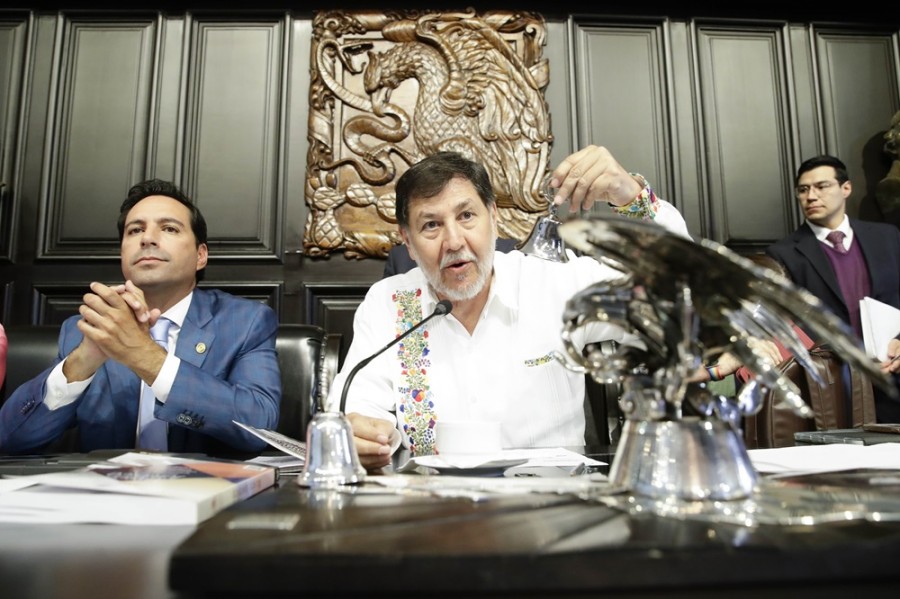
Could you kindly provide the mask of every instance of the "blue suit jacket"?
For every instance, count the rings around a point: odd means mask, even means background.
[[[766,249],[767,253],[785,266],[791,279],[799,286],[808,290],[818,297],[830,310],[849,324],[849,312],[833,269],[813,231],[805,224],[789,236]],[[900,229],[889,224],[850,219],[850,225],[854,232],[854,243],[858,243],[868,266],[871,283],[870,297],[900,309]]]
[[[172,452],[198,452],[210,455],[231,455],[241,452],[259,452],[266,444],[233,424],[232,419],[260,428],[274,429],[278,421],[281,392],[280,375],[275,347],[278,319],[270,308],[258,302],[236,297],[217,290],[195,290],[174,350],[181,363],[166,404],[157,402],[155,416],[169,423],[168,446]],[[99,369],[83,394],[71,404],[50,412],[43,404],[44,386],[52,366],[37,377],[19,387],[0,408],[0,453],[22,453],[40,451],[74,426],[78,426],[81,452],[99,449],[134,449],[141,381],[130,369],[110,359]],[[76,325],[80,315],[65,320],[60,333],[58,363],[81,342],[82,336]]]

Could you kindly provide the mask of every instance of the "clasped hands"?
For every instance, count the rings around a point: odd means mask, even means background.
[[[160,316],[160,311],[148,307],[142,290],[127,280],[124,284],[109,286],[98,282],[90,283],[91,292],[84,295],[79,311],[82,317],[77,324],[84,337],[83,341],[67,358],[64,368],[64,374],[69,382],[84,380],[93,375],[107,359],[112,359],[128,367],[147,383],[152,384],[166,359],[166,352],[150,337],[149,330]]]

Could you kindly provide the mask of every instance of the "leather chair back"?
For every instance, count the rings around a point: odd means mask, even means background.
[[[793,357],[778,365],[779,370],[797,386],[802,396],[814,411],[814,419],[805,419],[798,416],[770,391],[765,394],[761,410],[757,414],[744,418],[744,436],[747,449],[795,446],[794,432],[854,428],[875,422],[875,407],[872,383],[859,372],[846,366],[841,358],[825,345],[817,345],[809,350],[812,360],[827,384],[823,387],[819,385]],[[849,374],[849,381],[844,380]]]
[[[6,334],[8,339],[7,370],[5,381],[0,389],[0,404],[22,384],[39,374],[53,363],[58,353],[59,326],[51,325],[39,326],[11,326],[6,328]]]
[[[278,330],[276,346],[282,383],[282,397],[279,421],[277,431],[297,440],[305,440],[308,423],[318,407],[321,398],[327,395],[329,385],[338,367],[337,361],[340,349],[340,335],[328,334],[321,327],[305,324],[280,324]]]

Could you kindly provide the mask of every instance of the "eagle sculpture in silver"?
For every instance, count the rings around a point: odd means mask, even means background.
[[[708,239],[693,241],[674,234],[656,224],[615,216],[598,215],[561,224],[558,232],[569,247],[590,256],[622,273],[621,278],[595,283],[569,299],[563,315],[563,339],[567,352],[556,356],[567,368],[588,373],[601,383],[620,382],[633,392],[623,406],[631,419],[656,420],[681,418],[685,407],[739,425],[741,416],[755,413],[761,406],[762,390],[772,390],[801,416],[812,417],[812,412],[793,383],[781,374],[774,363],[752,348],[751,339],[778,339],[817,382],[823,383],[807,351],[791,326],[796,323],[814,338],[825,339],[841,358],[892,395],[898,393],[888,378],[860,348],[848,326],[825,308],[818,298],[773,271],[758,266],[724,246]],[[735,398],[717,397],[689,380],[704,362],[727,351],[734,352],[755,376]],[[597,321],[618,326],[643,341],[643,349],[621,344],[613,353],[597,351],[584,354],[570,341],[573,331]]]

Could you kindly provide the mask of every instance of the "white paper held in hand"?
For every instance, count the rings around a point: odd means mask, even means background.
[[[900,334],[900,310],[884,303],[867,296],[860,301],[860,314],[864,345],[867,355],[880,361],[887,360],[888,343]]]
[[[304,462],[306,458],[306,443],[292,438],[272,430],[257,428],[232,419],[233,423],[257,437],[263,440],[271,446]]]

